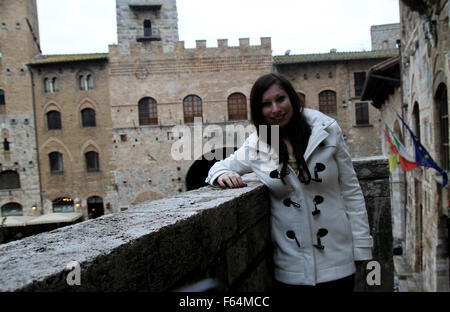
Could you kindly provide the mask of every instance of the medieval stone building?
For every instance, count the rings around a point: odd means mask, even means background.
[[[440,168],[448,173],[449,167],[448,90],[450,73],[449,58],[449,21],[450,5],[448,0],[422,0],[418,1],[400,0],[401,31],[401,52],[399,56],[378,64],[370,69],[363,93],[363,99],[373,100],[373,106],[379,109],[383,128],[386,123],[395,135],[404,145],[407,152],[414,157],[415,149],[411,135],[396,114],[401,115],[431,157]],[[449,291],[449,241],[448,237],[449,211],[449,185],[443,186],[442,174],[434,168],[422,166],[403,172],[399,164],[391,176],[393,200],[393,236],[395,241],[402,246],[403,256],[411,271],[423,280],[423,291]],[[390,148],[382,135],[383,149],[386,154]]]
[[[197,40],[195,48],[187,49],[178,37],[176,0],[144,1],[116,0],[118,43],[110,46],[108,54],[42,55],[39,49],[39,36],[35,0],[5,0],[1,3],[0,56],[0,101],[3,150],[1,155],[0,203],[2,215],[37,216],[45,217],[51,214],[74,214],[74,218],[82,216],[86,219],[108,213],[124,211],[131,205],[172,195],[201,186],[215,155],[226,156],[240,145],[240,139],[251,132],[249,104],[250,88],[258,76],[275,71],[290,79],[307,107],[317,108],[339,120],[353,158],[381,154],[381,145],[372,139],[378,135],[376,127],[376,110],[360,97],[367,70],[376,63],[398,54],[393,38],[398,38],[398,24],[372,26],[373,51],[359,52],[332,52],[323,54],[272,56],[271,38],[261,38],[259,45],[251,46],[247,38],[241,38],[238,46],[228,46],[227,39],[219,39],[217,48],[207,47],[205,40]],[[181,142],[189,143],[188,157],[174,157],[180,150],[173,149]],[[28,49],[18,51],[20,41]],[[20,185],[11,183],[20,179]]]
[[[0,132],[1,136],[0,163],[0,203],[2,216],[10,213],[17,214],[32,215],[37,212],[41,202],[40,191],[40,179],[39,164],[36,151],[37,147],[36,125],[34,115],[32,86],[32,75],[27,66],[30,59],[40,53],[36,5],[35,1],[0,1]]]

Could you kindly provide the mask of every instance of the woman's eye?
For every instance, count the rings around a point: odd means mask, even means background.
[[[271,103],[269,102],[263,102],[262,105],[264,107],[270,107],[271,105]]]
[[[276,101],[278,102],[276,103],[281,103],[287,98],[285,96],[282,96],[278,97]]]

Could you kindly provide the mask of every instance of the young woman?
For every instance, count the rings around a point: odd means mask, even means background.
[[[357,266],[372,258],[371,249],[373,244],[369,229],[365,201],[339,126],[335,120],[318,111],[301,107],[299,99],[294,89],[287,79],[275,74],[268,74],[257,79],[251,91],[251,119],[257,131],[249,136],[242,147],[226,159],[218,162],[210,169],[206,182],[232,188],[247,186],[240,176],[245,173],[254,172],[270,190],[271,206],[271,232],[274,254],[274,271],[277,289],[320,289],[353,290],[353,278]],[[264,125],[267,129],[267,135],[264,135]],[[280,134],[272,139],[274,133]],[[279,132],[272,126],[278,126]]]

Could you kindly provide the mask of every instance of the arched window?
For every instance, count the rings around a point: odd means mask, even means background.
[[[54,213],[60,213],[71,212],[75,212],[74,206],[74,202],[72,198],[66,197],[61,197],[63,198],[58,198],[52,201],[52,209]]]
[[[90,108],[86,108],[81,111],[82,123],[83,128],[92,127],[96,127],[96,117],[95,110],[94,110]]]
[[[157,104],[156,100],[150,97],[146,97],[142,99],[141,99],[138,104],[139,118],[139,124],[142,125],[147,125],[158,124],[157,111]]]
[[[84,70],[86,71],[79,72],[77,77],[78,77],[79,86],[80,90],[84,90],[85,91],[90,90],[94,88],[94,80],[93,75],[90,71]]]
[[[48,112],[47,113],[47,120],[48,130],[57,130],[61,129],[61,116],[60,112],[53,110]]]
[[[144,37],[150,37],[152,34],[152,28],[151,21],[149,20],[144,20],[143,27],[144,25]]]
[[[62,175],[63,173],[63,158],[61,153],[57,152],[53,152],[49,154],[50,174],[53,175]]]
[[[98,172],[99,170],[99,155],[98,153],[94,151],[90,151],[90,152],[85,153],[86,167],[87,172]]]
[[[231,120],[246,120],[247,118],[247,101],[245,95],[244,95],[240,93],[232,93],[228,98],[228,119]]]
[[[326,114],[331,117],[336,118],[337,116],[337,107],[336,96],[336,92],[335,92],[331,90],[324,90],[326,91],[322,91],[319,95],[319,110],[325,114]]]
[[[193,123],[195,117],[199,117],[202,118],[202,102],[201,98],[196,95],[188,95],[183,101],[184,122],[187,123]]]
[[[92,74],[88,74],[86,77],[88,88],[89,89],[93,89],[94,87],[94,79]]]
[[[9,170],[7,170],[0,173],[0,189],[3,190],[14,189],[18,189],[21,187],[20,184],[20,178],[19,174],[15,171]]]
[[[438,87],[436,92],[435,99],[437,107],[439,111],[440,120],[439,124],[440,128],[440,140],[439,145],[441,161],[441,165],[442,169],[446,170],[450,170],[449,142],[449,129],[448,125],[449,121],[448,110],[448,99],[447,88],[445,84],[441,83]]]
[[[12,202],[7,204],[6,204],[1,207],[1,214],[3,217],[8,216],[23,216],[23,210],[22,205]]]
[[[421,140],[420,129],[420,114],[418,101],[417,103],[416,101],[413,107],[413,113],[412,111],[413,116],[413,120],[414,130],[413,128],[414,134],[415,134],[417,139]]]
[[[51,87],[52,91],[50,92],[55,92],[59,91],[58,85],[58,81],[57,77],[52,77],[51,80]]]
[[[49,74],[44,77],[44,89],[45,93],[54,93],[59,91],[58,80],[57,76],[54,74]]]

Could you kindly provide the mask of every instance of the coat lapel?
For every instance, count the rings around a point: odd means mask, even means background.
[[[312,153],[323,140],[327,138],[329,134],[328,132],[324,130],[324,125],[317,130],[312,132],[307,148],[304,155],[305,161],[307,163],[308,159]]]

